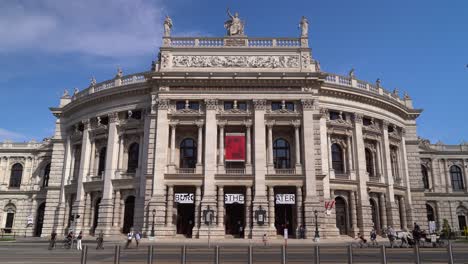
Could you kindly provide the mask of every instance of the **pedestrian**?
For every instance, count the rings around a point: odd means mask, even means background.
[[[50,242],[49,244],[49,248],[47,249],[51,250],[55,248],[57,234],[55,230],[53,230],[51,234]]]
[[[129,248],[130,245],[132,241],[133,237],[134,236],[133,231],[130,231],[127,235],[127,242],[125,246],[126,249]]]
[[[239,238],[242,238],[243,236],[243,224],[242,226],[241,221],[238,221],[238,228]]]
[[[81,230],[79,234],[77,237],[77,250],[82,250],[82,241],[83,235]]]
[[[267,244],[267,234],[264,234],[262,239],[265,247]]]
[[[141,235],[139,231],[136,231],[135,236],[136,245],[137,249],[139,247],[139,243],[141,238]]]
[[[367,241],[364,236],[364,234],[358,233],[357,236],[357,238],[354,238],[360,241],[358,243],[359,245],[361,249],[364,245],[368,246]]]
[[[104,235],[102,230],[101,230],[97,238],[96,237],[97,245],[96,249],[104,249],[103,245],[104,239]]]
[[[372,228],[372,229],[370,233],[371,245],[373,246],[378,245],[377,240],[376,242],[377,236],[377,234],[375,228]]]

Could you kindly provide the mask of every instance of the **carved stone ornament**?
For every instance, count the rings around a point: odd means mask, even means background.
[[[209,110],[216,110],[218,105],[217,104],[217,100],[215,99],[206,99],[205,101],[206,109]]]
[[[299,56],[295,55],[279,55],[277,56],[173,56],[172,65],[173,67],[196,68],[271,68],[299,68],[300,65],[299,60]],[[163,58],[163,66],[164,64],[164,56]]]
[[[358,113],[354,113],[354,119],[355,123],[361,123],[362,125],[363,121],[363,115]]]
[[[266,100],[261,99],[259,100],[253,100],[253,105],[255,110],[265,110],[266,108]]]
[[[303,110],[313,110],[314,108],[314,100],[312,99],[304,99],[302,100],[301,101]]]
[[[335,143],[339,145],[343,148],[346,149],[347,147],[347,145],[344,139],[340,138],[333,137],[332,136],[330,140],[331,144],[335,144]]]
[[[326,108],[320,108],[320,114],[321,116],[327,118],[325,119],[329,120],[329,110]]]
[[[156,99],[155,105],[156,103],[156,108],[159,110],[168,110],[169,108],[169,100],[167,99]]]
[[[299,120],[292,120],[291,123],[295,128],[299,128],[301,124],[301,121]]]
[[[108,113],[109,123],[115,123],[119,121],[118,113],[117,112],[114,112],[109,114]]]
[[[431,145],[430,140],[420,137],[418,137],[419,145],[421,147],[425,149],[430,149],[431,147]]]
[[[85,130],[89,130],[91,127],[91,123],[89,119],[86,119],[81,121]]]
[[[311,62],[311,57],[309,53],[304,53],[304,55],[303,53],[301,57],[302,59],[302,67],[304,68],[309,66]]]

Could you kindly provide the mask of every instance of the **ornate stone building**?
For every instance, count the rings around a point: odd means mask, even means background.
[[[197,238],[211,235],[217,237],[253,237],[282,235],[286,228],[293,237],[299,226],[305,226],[308,237],[313,237],[316,216],[322,238],[369,232],[373,225],[379,230],[386,226],[409,229],[415,221],[425,228],[429,220],[448,219],[454,228],[466,225],[468,203],[467,186],[468,146],[432,145],[418,138],[416,120],[422,111],[414,108],[408,95],[400,98],[398,91],[389,92],[380,85],[357,80],[353,69],[347,77],[321,71],[309,48],[307,19],[301,19],[301,38],[251,38],[244,35],[244,25],[236,13],[225,24],[229,36],[216,38],[171,37],[172,20],[166,18],[165,33],[159,55],[149,71],[125,76],[120,69],[113,79],[99,83],[93,80],[87,89],[63,95],[58,106],[49,109],[57,117],[54,137],[41,143],[3,143],[0,148],[0,224],[4,231],[46,236],[54,230],[61,234],[74,229],[90,234],[102,230],[107,235],[116,235],[134,228],[150,235],[153,225],[156,237],[173,237],[177,235]],[[207,209],[214,212],[213,223],[209,228],[203,217]]]

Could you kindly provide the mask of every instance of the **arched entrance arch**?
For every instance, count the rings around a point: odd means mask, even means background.
[[[45,206],[45,202],[38,207],[36,215],[36,220],[34,236],[40,237],[42,233],[43,224],[44,220]]]
[[[336,221],[336,225],[339,231],[340,235],[344,235],[348,234],[348,224],[347,226],[348,221],[347,216],[348,216],[348,212],[345,199],[339,196],[335,198],[335,203]]]
[[[459,226],[459,230],[462,231],[467,227],[467,222],[468,210],[463,206],[459,206],[457,209],[456,213],[457,213],[458,222]]]
[[[135,200],[135,196],[128,196],[125,201],[124,218],[122,232],[124,233],[128,233],[131,229],[133,227]]]
[[[376,201],[372,198],[368,201],[370,201],[371,209],[371,214],[372,218],[373,226],[375,229],[375,230],[380,231],[380,223],[378,206]]]
[[[15,214],[16,212],[16,207],[15,205],[10,203],[11,204],[7,204],[4,209],[4,224],[5,222],[4,228],[4,232],[7,233],[11,233],[14,225]]]

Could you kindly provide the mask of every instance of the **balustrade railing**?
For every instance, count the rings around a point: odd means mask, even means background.
[[[292,175],[296,174],[296,169],[294,168],[288,168],[286,169],[276,169],[274,170],[275,174],[280,175]]]
[[[195,174],[196,170],[195,168],[176,168],[176,173],[179,174]]]
[[[225,170],[225,174],[245,174],[245,168],[226,168]]]
[[[234,46],[241,47],[272,47],[287,48],[308,47],[307,41],[301,42],[301,38],[233,38],[229,37],[223,38],[207,38],[202,37],[198,38],[182,37],[172,37],[166,39],[169,40],[165,42],[165,47],[230,47]]]

